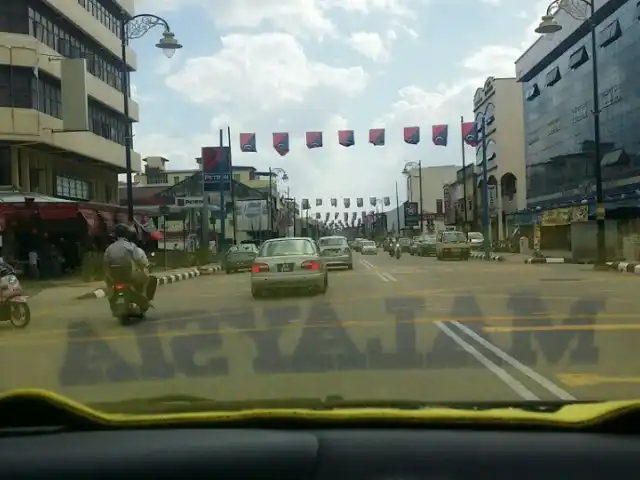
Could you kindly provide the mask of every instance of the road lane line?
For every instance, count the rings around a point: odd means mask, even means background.
[[[385,277],[383,273],[379,272],[376,272],[376,275],[384,282],[389,282],[389,279]]]
[[[434,323],[443,333],[449,337],[464,350],[471,355],[481,364],[485,367],[518,395],[525,400],[530,401],[538,401],[541,399],[537,396],[523,384],[505,370],[493,362],[473,346],[465,341],[448,326],[438,320]]]
[[[490,351],[524,375],[537,384],[562,400],[569,401],[576,401],[575,397],[548,379],[539,374],[479,335],[461,323],[455,320],[449,323],[455,326],[463,333],[483,347]]]
[[[361,259],[360,261],[362,265],[364,265],[367,269],[371,269],[375,267],[369,262],[367,260]]]
[[[385,277],[388,280],[386,281],[397,282],[397,279],[390,274],[385,272],[382,272],[381,275]]]

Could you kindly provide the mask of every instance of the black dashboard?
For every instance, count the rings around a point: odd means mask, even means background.
[[[81,476],[88,478],[177,478],[200,477],[234,479],[315,479],[320,480],[395,479],[567,479],[640,478],[640,438],[633,434],[590,432],[537,431],[406,428],[331,428],[321,429],[217,428],[209,426],[200,428],[76,431],[56,427],[0,430],[0,476],[3,480]]]

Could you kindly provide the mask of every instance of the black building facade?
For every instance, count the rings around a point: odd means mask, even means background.
[[[530,70],[521,75],[523,87],[526,169],[527,173],[527,204],[529,208],[541,210],[578,203],[589,203],[593,209],[595,191],[593,90],[590,30],[586,22]],[[602,166],[604,186],[608,210],[617,208],[619,202],[634,207],[640,207],[640,80],[640,5],[637,0],[610,0],[599,8],[594,19],[596,23],[600,110]]]

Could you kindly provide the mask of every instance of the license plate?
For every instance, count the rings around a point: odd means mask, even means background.
[[[116,304],[120,305],[124,305],[125,301],[124,297],[120,296],[116,299]]]
[[[278,264],[277,268],[278,272],[285,273],[294,271],[293,270],[293,265],[292,263],[288,263],[286,264]]]

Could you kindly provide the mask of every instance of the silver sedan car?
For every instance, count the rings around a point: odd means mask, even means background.
[[[269,292],[282,291],[305,290],[325,294],[328,288],[328,272],[315,241],[309,238],[298,237],[271,239],[264,242],[260,249],[251,269],[251,291],[254,298],[262,297]]]
[[[327,237],[321,237],[318,241],[318,243],[322,257],[325,263],[329,267],[346,267],[349,269],[353,269],[353,261],[351,248],[349,247],[347,238],[342,236],[329,236]]]

